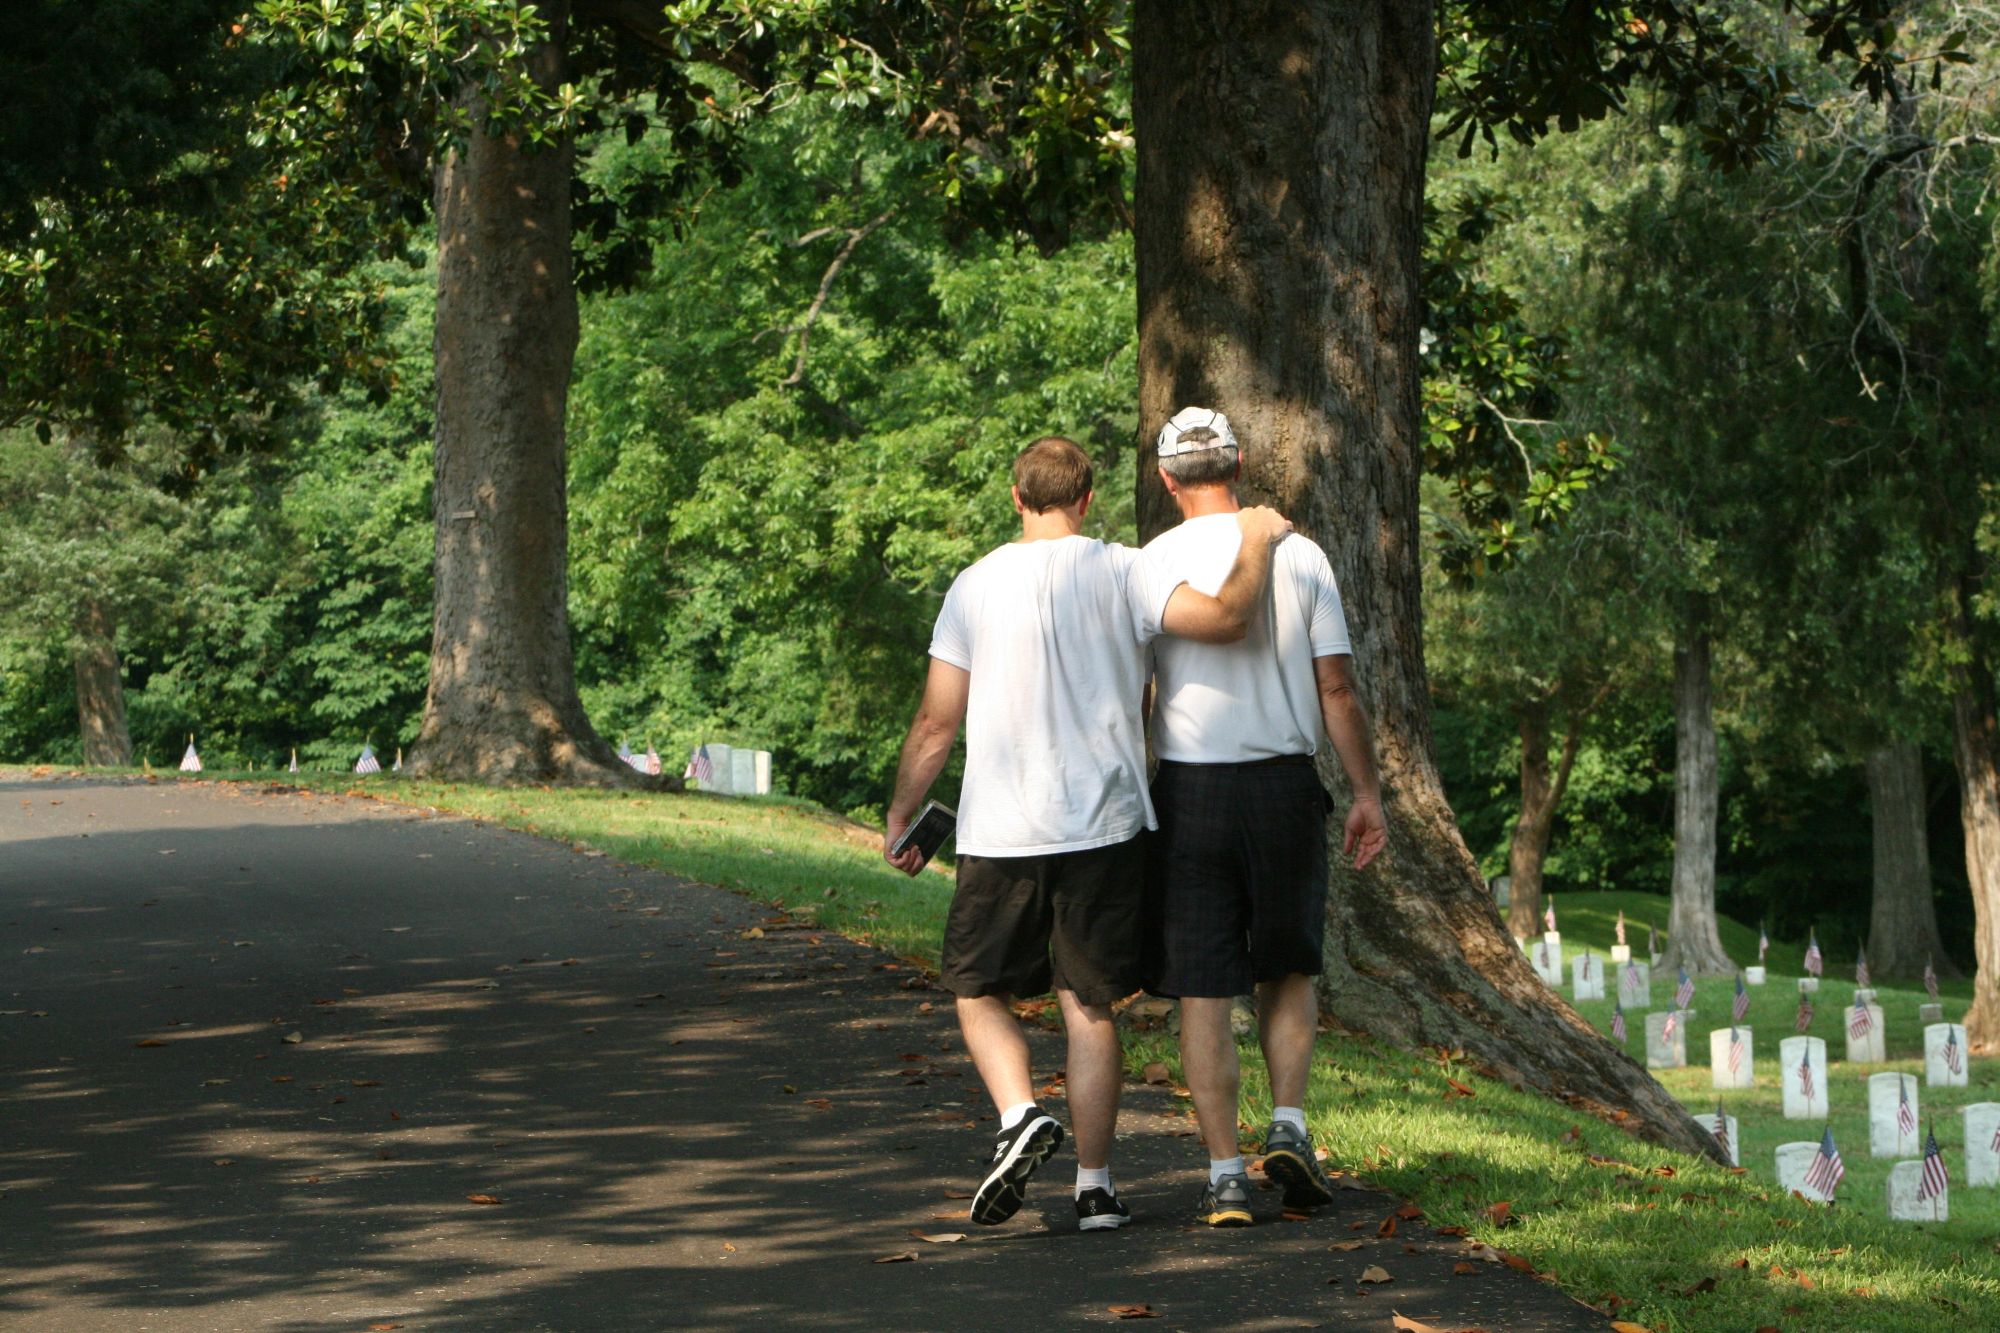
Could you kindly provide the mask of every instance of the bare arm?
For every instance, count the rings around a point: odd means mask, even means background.
[[[1354,798],[1344,826],[1343,852],[1353,854],[1355,869],[1363,868],[1385,849],[1388,834],[1381,801],[1380,784],[1367,718],[1349,673],[1350,656],[1342,654],[1314,658],[1315,679],[1325,728],[1346,775]]]
[[[965,715],[969,693],[969,672],[933,657],[930,664],[923,698],[903,745],[892,798],[887,812],[884,856],[889,864],[913,876],[924,866],[923,851],[912,845],[899,856],[890,856],[889,848],[913,821],[923,799],[947,761]]]
[[[1273,546],[1293,529],[1291,523],[1273,510],[1262,506],[1241,510],[1237,517],[1243,540],[1228,576],[1213,598],[1183,583],[1171,595],[1162,614],[1162,627],[1169,634],[1210,643],[1229,643],[1243,638],[1268,585]]]

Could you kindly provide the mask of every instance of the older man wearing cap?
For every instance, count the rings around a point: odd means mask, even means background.
[[[1286,1206],[1306,1209],[1332,1200],[1301,1110],[1318,1020],[1313,978],[1320,972],[1327,875],[1325,821],[1332,806],[1313,765],[1323,735],[1330,739],[1353,792],[1343,840],[1358,869],[1382,852],[1387,836],[1368,724],[1350,677],[1351,648],[1338,589],[1327,556],[1313,541],[1292,533],[1274,551],[1269,587],[1240,641],[1224,644],[1155,639],[1151,738],[1160,765],[1151,790],[1160,828],[1149,842],[1147,874],[1148,989],[1180,1000],[1183,1066],[1209,1156],[1209,1182],[1197,1208],[1197,1220],[1216,1227],[1251,1223],[1246,1173],[1237,1138],[1239,1068],[1230,1020],[1233,997],[1255,990],[1261,1043],[1270,1074],[1275,1112],[1264,1142],[1264,1172],[1283,1187]],[[1174,415],[1157,437],[1160,474],[1184,521],[1144,548],[1161,576],[1212,592],[1228,572],[1241,542],[1237,521],[1241,449],[1225,415],[1192,406]]]

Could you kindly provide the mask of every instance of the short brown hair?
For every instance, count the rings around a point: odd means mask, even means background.
[[[1013,464],[1013,481],[1023,506],[1036,513],[1077,504],[1093,489],[1094,472],[1089,458],[1077,444],[1062,436],[1047,436],[1033,442],[1016,457]]]

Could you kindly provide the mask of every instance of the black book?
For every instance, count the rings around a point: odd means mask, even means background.
[[[890,848],[891,855],[900,855],[907,847],[914,846],[922,850],[924,862],[929,861],[955,829],[956,821],[955,811],[933,800],[927,802],[916,818]]]

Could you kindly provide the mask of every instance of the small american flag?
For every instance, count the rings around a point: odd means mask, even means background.
[[[299,765],[295,747],[290,752],[289,772],[295,774],[299,772]]]
[[[640,771],[652,776],[660,775],[662,768],[660,757],[656,751],[649,743],[644,755],[642,764],[638,766]]]
[[[1935,1198],[1945,1194],[1948,1183],[1948,1179],[1933,1126],[1927,1133],[1921,1178],[1917,1198],[1921,1201]]]
[[[1947,1037],[1943,1052],[1943,1057],[1946,1067],[1951,1074],[1956,1075],[1963,1073],[1962,1051],[1956,1039],[1956,1026],[1948,1026]]]
[[[403,758],[400,746],[398,745],[392,767],[392,772],[401,772],[403,765]]]
[[[1869,983],[1869,971],[1865,955],[1865,948],[1858,948],[1855,974],[1857,987],[1867,987]]]
[[[1872,1030],[1872,1021],[1866,1006],[1857,1002],[1849,1012],[1848,1025],[1848,1034],[1851,1039],[1858,1040],[1868,1035]]]
[[[1627,1040],[1627,1028],[1625,1014],[1621,1004],[1615,1000],[1611,1031],[1614,1040],[1622,1044]],[[2000,1142],[2000,1130],[1996,1130],[1996,1142]]]
[[[1680,968],[1677,987],[1675,993],[1675,1006],[1679,1009],[1687,1008],[1694,995],[1694,985],[1685,968]]]
[[[633,761],[633,753],[627,742],[622,739],[618,751],[618,758],[629,766]]]
[[[1640,977],[1636,960],[1628,960],[1627,964],[1621,979],[1621,988],[1636,994],[1640,983]]]
[[[1932,1001],[1936,1002],[1939,997],[1938,981],[1931,958],[1927,957],[1926,966],[1923,975],[1923,982],[1927,993]]]
[[[1804,1183],[1825,1198],[1831,1199],[1845,1173],[1844,1166],[1828,1125],[1824,1131],[1820,1147],[1804,1178]]]
[[[372,745],[364,743],[364,748],[353,770],[357,775],[366,774],[377,774],[382,770],[379,761],[372,749]]]
[[[1740,1029],[1732,1026],[1727,1060],[1729,1071],[1732,1077],[1740,1073],[1745,1049],[1745,1045]]]
[[[1918,1126],[1914,1107],[1910,1101],[1907,1075],[1899,1079],[1899,1102],[1896,1119],[1899,1134],[1913,1134]]]
[[[1809,941],[1803,964],[1806,973],[1816,977],[1822,973],[1823,958],[1816,940],[1816,931],[1809,931]]]
[[[1815,1095],[1815,1086],[1810,1057],[1809,1048],[1803,1055],[1797,1070],[1801,1095],[1809,1104]]]
[[[713,766],[706,744],[701,744],[692,753],[683,775],[684,780],[691,779],[705,784],[713,778]]]
[[[1760,937],[1758,949],[1759,965],[1764,964],[1769,946],[1768,935],[1764,928],[1760,927]]]
[[[1718,1099],[1715,1110],[1713,1135],[1725,1159],[1730,1157],[1730,1145],[1728,1131],[1728,1119],[1722,1102]]]
[[[1615,942],[1621,945],[1627,944],[1625,919],[1621,908],[1617,916],[1615,927]]]
[[[1552,932],[1557,930],[1555,911],[1554,913],[1552,895],[1546,902],[1543,917],[1546,930]]]
[[[1814,1016],[1814,1006],[1808,996],[1801,995],[1796,1020],[1795,1030],[1800,1033],[1808,1031]]]
[[[179,770],[185,772],[202,772],[202,764],[195,747],[194,740],[191,734],[189,742],[179,766]]]
[[[1661,1032],[1661,1042],[1667,1042],[1671,1041],[1678,1027],[1679,1010],[1670,1010],[1666,1016]]]
[[[1742,974],[1740,971],[1736,977],[1734,998],[1732,1005],[1732,1024],[1741,1024],[1746,1019],[1749,1007],[1749,999]]]

